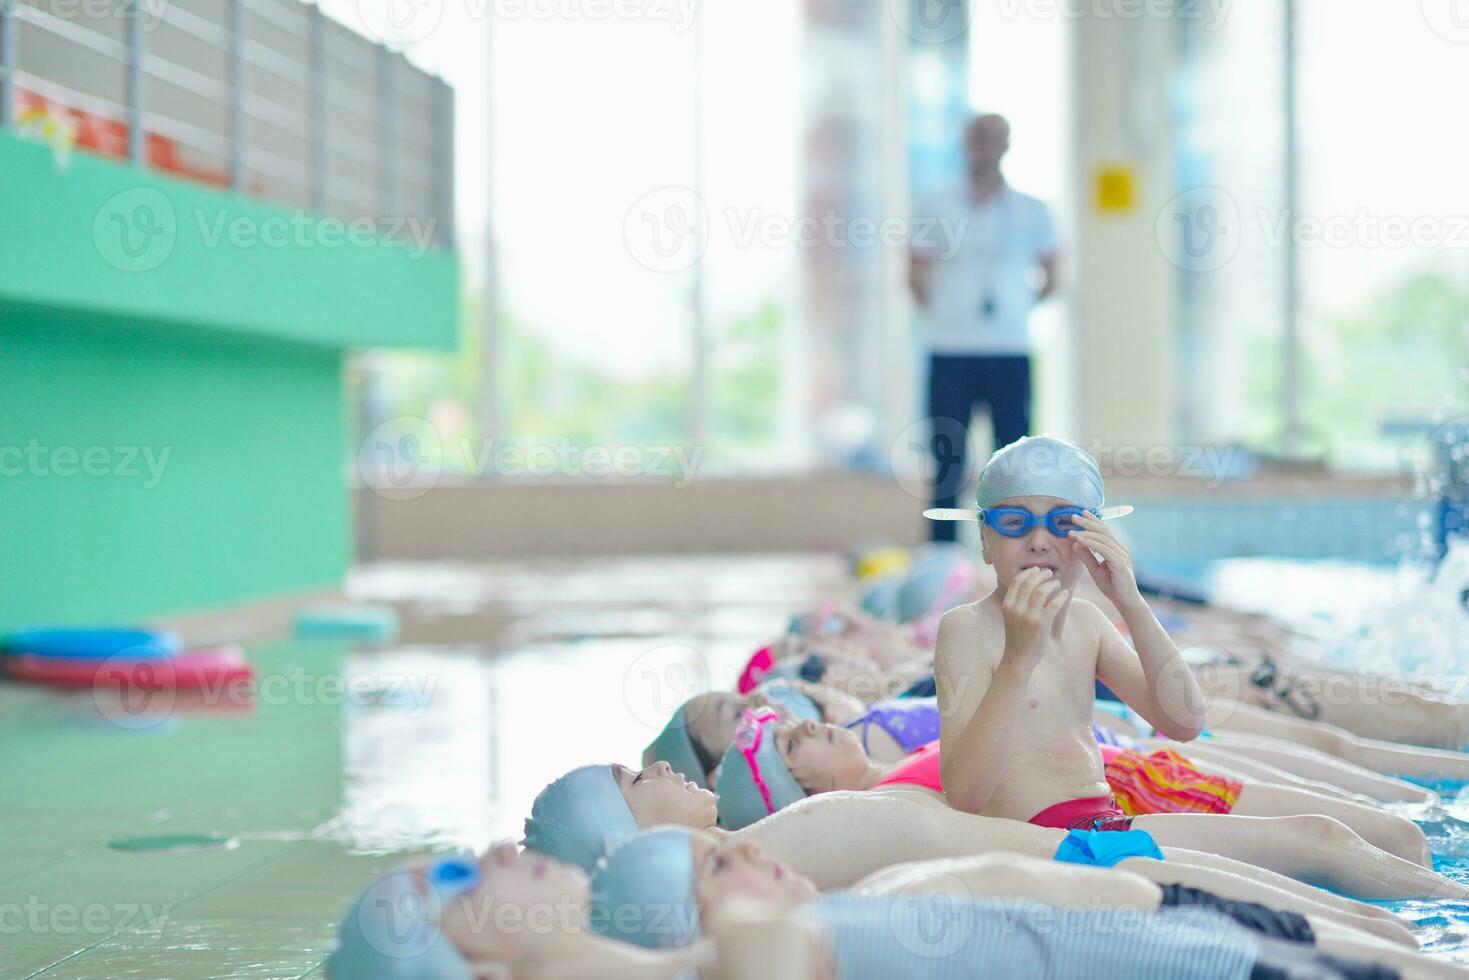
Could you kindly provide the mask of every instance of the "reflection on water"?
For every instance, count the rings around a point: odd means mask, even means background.
[[[725,558],[522,565],[378,567],[361,571],[352,582],[353,598],[393,603],[403,609],[410,640],[414,623],[434,623],[434,644],[352,654],[344,662],[349,684],[371,695],[354,698],[343,716],[344,809],[321,833],[361,853],[456,847],[479,848],[496,839],[519,836],[533,797],[552,777],[581,764],[618,761],[636,765],[642,749],[684,697],[710,687],[727,688],[751,651],[783,627],[791,610],[829,596],[844,580],[836,559]],[[1467,641],[1458,594],[1469,584],[1469,555],[1461,549],[1430,582],[1424,570],[1248,559],[1218,563],[1211,569],[1215,596],[1307,626],[1338,662],[1402,670],[1446,668]],[[1454,787],[1442,787],[1449,803],[1403,810],[1423,825],[1442,873],[1469,883],[1469,802],[1454,801]],[[1469,956],[1469,904],[1408,902],[1390,905],[1409,918],[1428,949],[1457,958]]]
[[[643,748],[684,698],[713,686],[729,687],[751,652],[782,629],[793,609],[828,595],[843,582],[844,569],[835,557],[704,557],[527,564],[379,566],[357,572],[348,588],[353,600],[391,602],[405,608],[405,634],[412,640],[413,623],[435,619],[436,645],[354,653],[344,661],[349,688],[373,693],[352,699],[343,716],[344,809],[321,833],[366,854],[449,847],[482,847],[495,839],[520,836],[533,797],[550,779],[578,765],[600,762],[638,763]],[[479,630],[489,621],[502,626],[494,636]],[[468,627],[461,636],[443,636],[456,624]]]

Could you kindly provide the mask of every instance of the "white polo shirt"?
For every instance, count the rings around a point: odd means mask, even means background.
[[[1030,346],[1027,323],[1029,311],[1036,301],[1036,265],[1057,252],[1058,240],[1051,216],[1044,202],[1004,185],[1001,191],[976,207],[967,184],[960,184],[934,195],[918,207],[912,232],[914,252],[930,257],[929,304],[924,317],[929,351],[941,354],[1029,354]]]

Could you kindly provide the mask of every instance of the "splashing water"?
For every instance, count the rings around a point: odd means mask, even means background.
[[[1405,562],[1392,573],[1381,577],[1378,591],[1359,602],[1344,604],[1333,618],[1316,626],[1317,638],[1310,655],[1361,670],[1406,676],[1418,682],[1469,700],[1469,687],[1463,669],[1469,662],[1469,615],[1464,598],[1469,589],[1469,541],[1454,542],[1441,564],[1435,567]]]

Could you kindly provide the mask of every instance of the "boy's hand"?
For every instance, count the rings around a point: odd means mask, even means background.
[[[1022,571],[1010,584],[1001,603],[1005,632],[1003,662],[1029,670],[1034,668],[1045,639],[1056,616],[1067,601],[1068,593],[1049,569],[1033,568]]]
[[[1083,512],[1074,519],[1082,529],[1070,532],[1068,539],[1104,596],[1119,608],[1141,599],[1128,550],[1103,521],[1091,514]]]
[[[803,681],[796,681],[793,686],[808,697],[822,710],[823,720],[835,724],[844,725],[865,713],[866,705],[859,699],[847,693],[824,684],[813,684]]]

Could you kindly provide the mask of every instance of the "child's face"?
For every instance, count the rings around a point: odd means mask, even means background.
[[[662,824],[675,824],[688,827],[700,828],[713,826],[717,818],[717,801],[714,793],[701,788],[674,772],[668,763],[660,761],[641,770],[633,770],[620,765],[613,765],[614,776],[637,825],[644,829]]]
[[[513,840],[492,845],[478,860],[482,875],[474,889],[443,905],[440,925],[453,944],[471,961],[503,957],[509,947],[523,948],[541,932],[553,943],[580,926],[580,911],[586,904],[589,887],[587,878],[580,868],[550,859],[531,851],[519,852]],[[515,930],[515,936],[496,926],[502,921],[542,922],[541,930]],[[505,920],[507,914],[519,917]]]
[[[763,904],[789,909],[814,898],[817,892],[812,881],[766,855],[753,841],[740,841],[733,838],[716,839],[706,833],[695,833],[690,840],[694,869],[696,898],[705,917],[716,918],[723,902],[743,898],[757,900]]]
[[[844,789],[861,789],[860,780],[867,767],[867,758],[860,741],[854,732],[836,725],[806,720],[799,722],[784,722],[771,730],[780,757],[800,785],[809,792],[813,793]]]
[[[1033,525],[1022,537],[1008,537],[987,524],[982,527],[982,552],[985,562],[994,567],[1000,589],[1004,589],[1022,570],[1039,565],[1049,567],[1059,582],[1068,589],[1073,589],[1082,566],[1077,550],[1080,546],[1070,538],[1056,537],[1044,523]],[[1023,496],[1003,499],[997,506],[1024,509],[1036,516],[1044,516],[1056,508],[1075,507],[1074,503],[1060,498],[1045,496]]]

